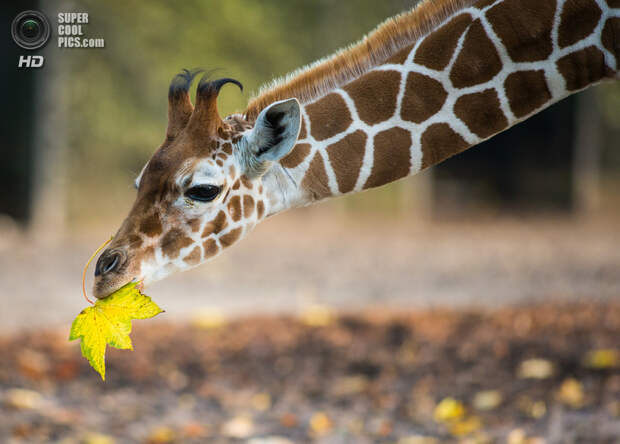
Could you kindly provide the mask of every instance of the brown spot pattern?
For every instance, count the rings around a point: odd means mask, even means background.
[[[549,57],[552,51],[551,31],[556,7],[556,0],[504,0],[486,12],[486,17],[490,22],[495,32],[502,41],[511,59],[516,62],[525,62],[543,60]]]
[[[496,49],[484,30],[480,20],[475,20],[468,29],[462,48],[454,64],[450,73],[450,79],[455,87],[460,88],[472,86],[489,81],[501,70],[502,64]]]
[[[456,102],[454,106],[454,114],[463,121],[473,133],[482,138],[486,138],[504,129],[508,124],[507,120],[500,108],[500,103],[495,89],[488,89],[481,92],[461,96]]]
[[[222,150],[227,154],[232,155],[232,147],[231,143],[227,143],[229,142],[222,144]]]
[[[311,145],[306,143],[302,143],[296,145],[285,157],[280,160],[281,165],[286,168],[294,168],[301,164],[308,155],[310,151]]]
[[[317,101],[306,106],[306,110],[311,122],[311,134],[317,140],[324,140],[343,132],[351,125],[352,121],[349,111],[342,97],[335,93],[331,93]]]
[[[263,217],[265,208],[264,205],[263,201],[258,201],[257,204],[257,215],[258,219],[261,219]]]
[[[163,229],[161,223],[159,215],[156,211],[142,220],[140,224],[139,231],[150,237],[154,237],[161,234]]]
[[[414,72],[410,72],[407,78],[405,92],[401,105],[401,117],[403,120],[421,123],[440,110],[446,99],[447,93],[440,82],[427,76]]]
[[[241,181],[246,188],[248,189],[252,189],[253,187],[253,183],[246,175],[242,175],[244,176],[241,176]]]
[[[242,216],[241,205],[241,201],[239,196],[232,196],[228,204],[228,210],[232,220],[234,221],[238,221],[240,220]]]
[[[219,248],[216,242],[213,238],[211,238],[206,240],[203,244],[205,259],[213,256],[217,254]]]
[[[201,222],[200,218],[193,218],[187,221],[187,223],[193,233],[199,230]]]
[[[214,219],[210,221],[206,224],[201,237],[203,238],[207,237],[212,234],[216,234],[222,231],[227,225],[227,220],[225,212],[220,210]]]
[[[343,89],[348,93],[354,102],[360,119],[370,126],[387,120],[393,116],[395,111],[401,76],[399,72],[395,71],[372,71],[346,85]]]
[[[506,79],[504,86],[511,109],[516,117],[520,118],[529,114],[542,106],[551,99],[551,94],[548,88],[543,69],[536,71],[518,71],[510,74]]]
[[[436,123],[431,125],[426,129],[421,138],[422,164],[423,169],[441,162],[446,159],[454,155],[463,151],[469,147],[467,143],[461,136],[451,129],[449,125],[445,123]]]
[[[182,260],[185,262],[189,265],[195,265],[199,263],[201,258],[201,251],[199,246],[197,246]]]
[[[161,248],[163,253],[170,258],[174,259],[178,257],[181,249],[188,246],[192,244],[192,239],[186,236],[184,232],[180,229],[176,228],[172,228],[164,235],[161,241]]]
[[[127,242],[131,249],[135,249],[139,248],[142,244],[143,242],[142,237],[136,234],[132,234],[128,236]]]
[[[235,242],[239,239],[241,235],[242,229],[243,228],[239,227],[223,235],[219,238],[221,244],[223,248],[225,248],[229,246]]]
[[[252,196],[248,195],[244,195],[243,198],[243,213],[245,218],[249,217],[253,214],[255,205],[254,204],[254,200]]]
[[[307,133],[306,126],[305,118],[302,116],[301,120],[300,131],[298,137],[298,139],[303,139],[307,137]]]
[[[393,64],[404,64],[414,45],[410,45],[403,48],[393,55],[388,59],[387,59],[386,63]]]
[[[600,80],[607,75],[611,76],[612,72],[605,64],[603,53],[594,46],[590,46],[581,50],[569,54],[561,58],[557,62],[558,69],[565,79],[567,90],[572,91],[582,89],[590,84]]]
[[[620,16],[615,18],[609,18],[605,23],[602,32],[602,40],[603,46],[615,56],[617,65],[620,64]]]
[[[238,190],[240,187],[241,183],[239,179],[237,179],[234,183],[232,187],[233,190]]]
[[[560,25],[558,31],[558,43],[561,48],[571,45],[581,40],[591,34],[600,19],[602,12],[594,0],[567,0],[564,5],[560,17]]]
[[[340,192],[347,193],[353,190],[359,174],[363,161],[367,136],[362,130],[357,130],[335,143],[328,146],[326,150],[328,155],[329,161],[334,171]]]
[[[323,160],[319,152],[316,152],[308,168],[302,181],[301,186],[309,192],[314,200],[318,200],[331,195],[331,192],[328,185],[328,179]]]
[[[410,132],[401,128],[395,127],[376,134],[373,141],[374,145],[374,158],[371,172],[363,188],[370,188],[382,185],[396,180],[409,175],[411,157],[410,153],[411,139]]]
[[[476,2],[474,6],[478,9],[483,9],[488,6],[492,5],[496,0],[480,0]]]
[[[443,70],[448,64],[455,50],[460,37],[472,21],[470,14],[461,14],[454,18],[424,39],[416,51],[414,62],[436,70]]]

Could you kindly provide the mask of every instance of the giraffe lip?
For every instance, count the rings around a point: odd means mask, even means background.
[[[137,282],[139,283],[137,287],[141,291],[143,287],[139,278],[135,277],[133,279],[126,281],[119,285],[115,285],[111,286],[111,289],[106,289],[105,293],[99,293],[97,290],[97,285],[95,285],[95,297],[98,299],[104,299],[110,296],[116,292],[123,287],[131,283]]]

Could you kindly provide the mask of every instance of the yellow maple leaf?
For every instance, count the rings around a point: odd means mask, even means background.
[[[105,352],[107,344],[120,349],[132,349],[132,343],[129,335],[131,331],[131,320],[150,318],[164,311],[147,296],[139,292],[136,281],[124,286],[106,298],[98,300],[93,306],[82,310],[73,322],[71,329],[69,340],[81,339],[81,348],[82,354],[96,371],[100,373],[101,377],[105,381]]]

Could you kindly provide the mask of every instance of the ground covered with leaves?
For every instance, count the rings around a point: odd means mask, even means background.
[[[0,443],[47,442],[103,444],[116,443],[249,443],[253,444],[328,443],[388,443],[409,444],[498,442],[512,444],[569,443],[616,443],[620,434],[620,305],[619,301],[587,304],[547,305],[486,311],[435,311],[392,313],[335,314],[324,307],[313,307],[299,317],[262,317],[229,321],[206,314],[190,323],[134,322],[134,351],[107,350],[107,378],[104,383],[80,354],[78,343],[67,341],[68,331],[35,331],[0,338]]]

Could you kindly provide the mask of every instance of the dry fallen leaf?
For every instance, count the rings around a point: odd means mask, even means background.
[[[471,434],[475,432],[481,428],[482,423],[479,417],[475,416],[468,416],[462,419],[454,421],[450,424],[449,430],[451,434],[457,437],[463,437]]]
[[[146,441],[149,444],[165,444],[173,442],[175,439],[175,432],[170,427],[166,426],[157,426],[150,432]]]
[[[39,409],[43,404],[43,396],[38,392],[32,390],[17,388],[6,390],[4,397],[4,404],[7,406],[15,409],[26,410]]]
[[[543,417],[547,412],[546,403],[542,400],[533,400],[527,396],[524,396],[517,399],[517,407],[525,414],[533,418],[538,419]]]
[[[115,444],[115,439],[108,435],[96,433],[90,433],[86,435],[83,441],[84,444]]]
[[[620,363],[620,351],[613,349],[597,349],[591,351],[586,355],[585,360],[585,365],[592,368],[601,369],[612,368],[618,366]]]
[[[584,392],[582,384],[577,380],[573,378],[567,378],[562,384],[557,394],[559,400],[563,403],[571,407],[576,408],[581,408],[584,404]]]
[[[434,417],[435,421],[444,423],[454,421],[461,419],[465,416],[465,408],[463,404],[459,401],[453,398],[444,398],[435,408],[434,413]]]
[[[554,368],[553,363],[545,359],[539,358],[534,358],[522,361],[518,370],[517,374],[519,378],[544,379],[548,378],[553,375]]]
[[[254,431],[254,423],[251,417],[245,416],[238,416],[231,419],[222,426],[222,434],[228,437],[240,439],[245,439],[252,435]]]
[[[358,394],[366,390],[369,385],[369,379],[362,375],[354,375],[352,376],[344,376],[336,379],[332,385],[332,394],[337,397],[342,397],[354,395]]]
[[[327,433],[331,429],[332,425],[331,421],[325,413],[321,412],[316,412],[318,413],[313,414],[310,420],[310,426],[313,432],[318,435],[323,435]]]
[[[330,325],[334,320],[335,316],[332,309],[324,305],[315,304],[307,306],[303,309],[299,315],[300,320],[307,326],[316,327],[324,327]]]
[[[291,428],[296,427],[298,424],[298,420],[296,416],[294,414],[290,413],[286,413],[281,416],[279,420],[280,424],[284,427]]]
[[[492,410],[499,406],[503,399],[502,395],[499,391],[495,390],[484,390],[476,393],[473,400],[473,406],[478,410],[485,411]]]
[[[512,430],[507,437],[507,444],[545,444],[546,440],[542,438],[538,437],[528,437],[523,429],[518,428]]]
[[[87,307],[77,316],[72,325],[69,340],[81,339],[81,350],[83,355],[105,381],[105,352],[107,344],[120,349],[133,349],[130,337],[132,319],[144,319],[152,317],[164,311],[154,303],[151,298],[142,294],[137,288],[138,282],[133,282],[124,286],[104,299],[100,299],[91,307]]]
[[[253,395],[250,402],[253,408],[258,411],[264,411],[268,410],[271,406],[272,401],[269,393],[264,392],[258,393]]]

